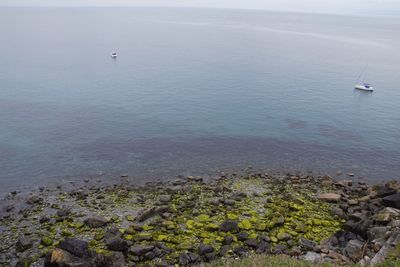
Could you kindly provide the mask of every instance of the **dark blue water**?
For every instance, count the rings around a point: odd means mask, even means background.
[[[110,176],[127,173],[139,179],[150,179],[188,173],[209,173],[252,165],[256,168],[334,173],[338,170],[351,171],[372,181],[400,178],[400,17],[361,17],[280,13],[257,11],[156,8],[2,8],[0,12],[0,181],[2,190],[25,188],[70,177],[94,176],[100,171]],[[377,88],[373,94],[353,90],[355,80],[367,62],[369,66],[363,78]],[[112,60],[109,55],[112,50],[118,51],[118,60]]]

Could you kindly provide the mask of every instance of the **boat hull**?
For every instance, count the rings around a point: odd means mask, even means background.
[[[365,91],[371,92],[375,90],[374,89],[373,87],[367,87],[363,85],[357,85],[356,84],[355,89]]]

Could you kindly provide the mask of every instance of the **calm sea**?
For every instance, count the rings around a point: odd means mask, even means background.
[[[231,10],[155,8],[1,8],[0,13],[0,191],[27,188],[74,177],[93,177],[102,173],[109,178],[125,172],[139,180],[170,177],[174,175],[212,173],[222,170],[236,170],[251,165],[257,168],[288,171],[296,170],[335,174],[337,170],[356,172],[357,176],[372,181],[400,178],[400,17],[361,17]],[[372,83],[376,90],[373,94],[352,90],[356,79],[368,62],[363,80]],[[110,51],[117,51],[118,59],[110,59]]]

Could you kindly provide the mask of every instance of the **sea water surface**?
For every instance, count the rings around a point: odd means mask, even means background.
[[[35,186],[74,177],[117,176],[123,172],[139,180],[148,180],[182,174],[198,174],[237,169],[251,165],[258,169],[313,171],[334,174],[337,170],[350,171],[371,181],[400,179],[400,17],[372,17],[285,13],[263,11],[174,8],[0,8],[0,183],[2,192]],[[377,89],[372,94],[353,90],[357,77],[368,62],[368,67],[362,78]],[[110,51],[117,51],[118,59],[110,59]]]

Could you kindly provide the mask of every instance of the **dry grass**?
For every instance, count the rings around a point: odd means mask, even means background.
[[[285,255],[253,255],[249,257],[242,259],[231,259],[219,260],[211,263],[205,264],[201,264],[200,267],[332,267],[337,266],[329,263],[318,264],[309,262],[302,260],[298,260]],[[390,259],[374,267],[400,267],[400,258],[393,258],[395,259]],[[350,267],[361,267],[357,264],[347,265]]]
[[[277,255],[275,256],[271,255],[265,256],[267,255],[253,255],[249,257],[242,259],[231,259],[221,260],[207,264],[200,265],[203,267],[262,267],[330,267],[334,266],[328,263],[320,264],[314,264],[306,261],[300,260],[295,259],[285,255]]]

